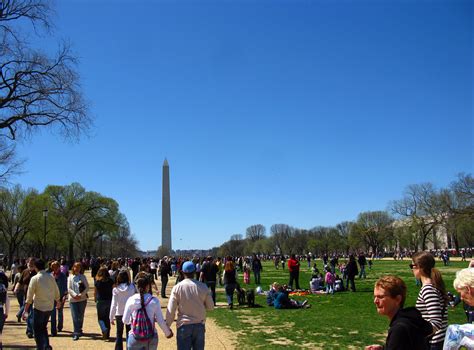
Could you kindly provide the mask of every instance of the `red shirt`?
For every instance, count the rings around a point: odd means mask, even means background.
[[[288,261],[288,268],[290,272],[294,272],[299,271],[299,261],[295,260],[297,259],[290,258]]]

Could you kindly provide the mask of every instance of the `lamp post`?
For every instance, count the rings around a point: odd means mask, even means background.
[[[42,259],[46,258],[45,257],[46,242],[47,230],[47,222],[48,212],[48,208],[46,208],[43,210],[44,224],[44,228],[43,245],[42,254]]]

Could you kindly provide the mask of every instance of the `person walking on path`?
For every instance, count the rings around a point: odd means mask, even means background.
[[[55,301],[58,308],[60,305],[60,293],[54,277],[45,271],[45,262],[40,259],[34,262],[36,275],[31,278],[27,293],[27,297],[23,314],[23,319],[26,320],[32,304],[34,303],[33,307],[34,311],[33,325],[35,342],[38,350],[47,350],[52,348],[49,344],[47,325],[52,311],[55,306]]]
[[[82,265],[79,261],[73,264],[72,273],[68,279],[68,286],[69,304],[70,306],[73,324],[73,340],[78,340],[83,333],[82,329],[84,321],[84,316],[87,303],[89,285],[86,278],[82,273]]]
[[[216,288],[218,268],[216,264],[213,260],[213,256],[207,256],[206,260],[201,269],[200,277],[200,281],[204,282],[208,287],[210,289],[212,298],[215,306],[216,304]]]
[[[233,309],[233,297],[235,289],[238,287],[237,278],[237,273],[236,269],[232,260],[228,259],[225,264],[223,276],[224,287],[226,295],[228,305],[229,309]]]
[[[9,299],[7,293],[7,288],[8,284],[6,284],[2,283],[5,281],[0,281],[0,350],[3,349],[2,339],[2,335],[5,321],[8,317],[9,312],[10,308],[10,304]]]
[[[288,261],[288,266],[290,277],[289,284],[287,285],[291,288],[293,288],[293,280],[295,283],[295,289],[300,289],[299,282],[299,274],[300,264],[296,257],[293,253]]]
[[[123,350],[123,329],[124,331],[123,315],[126,303],[129,298],[135,294],[135,287],[133,283],[130,283],[130,277],[128,271],[123,270],[119,272],[117,279],[117,287],[114,288],[112,294],[112,300],[109,317],[112,325],[116,324],[116,333],[115,350]],[[126,330],[125,335],[126,339],[131,329],[130,325],[126,325]]]
[[[257,254],[253,254],[252,263],[252,270],[254,275],[255,283],[256,285],[260,285],[261,279],[260,281],[260,276],[261,272],[263,269],[260,259],[255,255]]]
[[[22,307],[19,311],[19,317],[21,321],[24,312],[27,295],[27,291],[32,277],[36,275],[35,266],[35,259],[31,257],[28,260],[27,265],[27,269],[24,270],[20,278],[20,283],[23,287],[24,293],[24,302]],[[33,320],[34,316],[34,309],[32,308],[29,313],[26,322],[26,333],[28,338],[33,338],[34,336]]]
[[[168,282],[170,276],[172,276],[172,272],[170,264],[167,255],[160,260],[160,262],[158,268],[159,273],[161,280],[161,297],[163,298],[167,298],[166,293],[166,289]]]
[[[216,265],[218,269],[217,275],[217,279],[220,287],[221,286],[222,288],[223,284],[222,277],[224,269],[224,264],[221,258],[222,257],[217,257]]]
[[[379,314],[389,318],[390,324],[386,341],[385,347],[381,345],[372,345],[365,347],[365,350],[381,350],[385,349],[392,350],[427,350],[427,341],[428,337],[432,332],[431,324],[422,318],[421,313],[414,307],[403,308],[406,297],[407,288],[403,280],[395,276],[383,276],[375,283],[374,292],[374,303]]]
[[[127,339],[127,350],[155,350],[158,346],[158,334],[155,328],[157,322],[167,338],[171,338],[174,334],[165,321],[161,312],[160,300],[152,295],[152,284],[147,277],[138,277],[136,282],[139,293],[135,294],[128,299],[125,306],[123,316],[123,323],[131,327]],[[139,336],[144,336],[140,331],[137,326],[144,323],[138,322],[140,315],[146,317],[146,321],[152,329],[147,328],[149,335],[148,339],[138,339]],[[143,327],[141,331],[146,331]],[[139,312],[143,310],[146,312]]]
[[[110,313],[112,298],[112,294],[113,286],[115,282],[112,280],[106,267],[102,267],[98,270],[94,284],[94,299],[96,303],[97,315],[98,321],[101,331],[104,340],[108,340],[110,336]]]
[[[65,274],[60,271],[60,264],[57,260],[51,263],[51,273],[55,280],[59,290],[60,296],[60,303],[57,308],[53,308],[51,315],[51,335],[56,336],[58,332],[61,332],[63,328],[63,314],[64,306],[67,296],[68,292],[67,287],[67,278]]]
[[[192,278],[195,272],[195,265],[191,262],[184,262],[182,269],[185,279],[181,282],[173,287],[171,293],[167,308],[166,317],[166,322],[169,326],[173,323],[177,310],[178,316],[176,321],[177,327],[177,350],[205,350],[205,330],[206,310],[214,310],[214,304],[209,289],[204,283],[197,281]]]

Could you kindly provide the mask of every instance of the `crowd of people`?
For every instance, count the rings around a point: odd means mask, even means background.
[[[203,283],[196,279],[196,264],[190,261],[182,261],[175,273],[171,267],[173,259],[165,257],[155,265],[149,260],[136,259],[132,261],[120,259],[114,261],[99,259],[92,259],[89,266],[94,285],[89,285],[82,262],[74,262],[70,270],[65,259],[50,261],[47,265],[43,259],[30,258],[23,260],[15,260],[12,266],[10,279],[2,270],[0,274],[0,350],[3,349],[1,334],[10,310],[10,301],[7,295],[9,284],[19,303],[19,311],[16,316],[18,322],[25,321],[26,335],[35,340],[37,349],[42,350],[52,349],[49,338],[63,331],[64,317],[64,304],[68,300],[73,325],[72,340],[77,341],[84,335],[83,328],[88,298],[93,295],[96,308],[98,325],[104,340],[110,340],[111,326],[116,325],[115,349],[123,350],[124,337],[128,350],[156,349],[158,345],[158,335],[155,324],[159,326],[167,338],[175,336],[170,327],[175,320],[177,325],[176,338],[178,349],[204,349],[206,310],[213,310],[215,303],[215,295],[213,300],[209,288],[210,283]],[[166,317],[162,314],[160,301],[152,291],[159,292],[155,281],[158,272],[164,282],[170,276],[176,275],[179,282],[172,288],[167,305]],[[161,297],[166,299],[166,283],[162,283]],[[207,267],[204,263],[200,273],[204,277]],[[48,322],[51,321],[51,333],[48,332]]]
[[[64,305],[68,301],[73,325],[72,339],[77,342],[83,335],[84,320],[89,296],[94,296],[98,326],[104,340],[110,340],[112,325],[116,328],[115,349],[123,349],[124,339],[127,349],[157,349],[158,335],[155,324],[159,326],[166,337],[176,336],[178,349],[203,349],[205,342],[205,326],[206,310],[212,310],[216,303],[216,286],[223,286],[229,310],[234,308],[234,295],[237,290],[238,297],[244,293],[238,273],[242,273],[244,286],[250,284],[252,274],[255,285],[260,285],[262,268],[261,257],[254,255],[247,257],[235,257],[215,258],[210,256],[200,259],[165,257],[161,259],[146,258],[108,260],[99,258],[71,263],[71,268],[64,258],[47,262],[40,259],[15,260],[11,267],[10,277],[0,272],[0,337],[10,309],[10,301],[6,294],[9,284],[19,304],[19,310],[16,316],[18,322],[25,321],[25,333],[30,338],[34,338],[38,349],[51,349],[49,338],[63,331],[64,321]],[[412,254],[410,266],[414,276],[421,286],[415,307],[405,309],[406,287],[404,281],[395,276],[382,276],[374,285],[374,303],[378,313],[391,319],[385,349],[420,349],[441,350],[448,340],[455,350],[454,344],[474,344],[473,314],[474,305],[474,266],[458,273],[454,286],[460,294],[458,298],[449,295],[439,270],[435,268],[436,258],[432,253],[426,251]],[[291,298],[291,293],[301,291],[299,278],[301,265],[306,261],[311,272],[308,292],[332,294],[344,290],[356,291],[355,278],[366,278],[367,270],[372,268],[373,260],[360,253],[340,262],[338,255],[322,256],[323,265],[320,271],[314,259],[294,255],[272,257],[275,268],[279,269],[283,260],[288,271],[288,284],[273,283],[266,293],[257,286],[257,293],[266,294],[267,305],[278,309],[311,308],[307,300],[301,302]],[[464,301],[468,325],[448,325],[448,307],[452,307]],[[153,292],[168,300],[166,315],[162,315],[160,301]],[[168,298],[166,291],[169,278],[177,278]],[[90,285],[84,273],[89,268],[94,285]],[[175,320],[176,315],[177,335],[169,327]],[[382,349],[381,345],[370,345],[366,349]],[[49,333],[47,328],[49,320],[51,324]],[[157,287],[160,279],[161,289]]]

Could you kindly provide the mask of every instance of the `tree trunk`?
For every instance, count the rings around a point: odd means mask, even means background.
[[[74,261],[74,241],[72,237],[70,235],[68,243],[68,258],[70,262]]]
[[[426,248],[426,238],[423,234],[422,240],[422,244],[421,249],[423,252]]]

